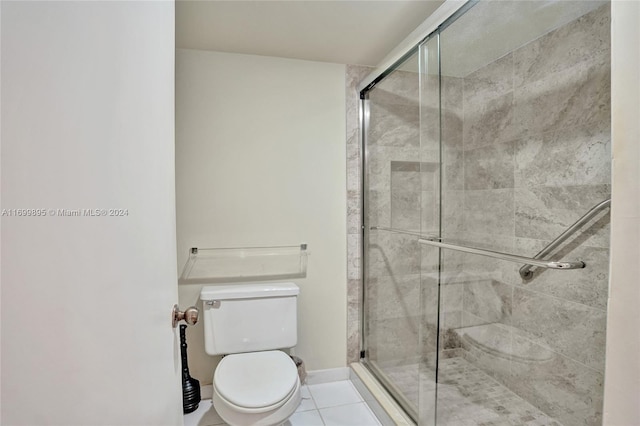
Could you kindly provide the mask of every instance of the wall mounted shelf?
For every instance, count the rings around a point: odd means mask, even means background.
[[[294,246],[227,248],[192,248],[179,280],[179,284],[199,284],[240,282],[279,279],[304,278],[307,272],[307,244],[301,244]]]

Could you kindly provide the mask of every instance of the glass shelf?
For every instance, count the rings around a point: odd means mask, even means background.
[[[302,278],[306,277],[307,269],[307,244],[296,246],[231,248],[192,248],[189,258],[186,263],[179,281],[181,284],[241,282],[251,280],[260,280]]]

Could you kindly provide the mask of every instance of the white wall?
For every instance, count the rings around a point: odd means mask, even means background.
[[[607,345],[604,402],[604,425],[626,426],[640,424],[640,309],[640,212],[640,100],[640,3],[629,1],[613,1],[611,5],[612,19],[612,143],[613,161],[612,165],[611,266],[607,330]]]
[[[256,56],[178,49],[177,54],[176,97],[176,166],[178,266],[180,272],[192,247],[240,247],[309,244],[308,278],[295,280],[300,287],[298,345],[295,352],[304,359],[309,370],[346,366],[346,260],[345,65]],[[191,373],[203,383],[210,383],[217,359],[204,354],[203,331],[201,324],[189,330],[189,354]],[[201,285],[179,285],[181,307],[197,303]]]
[[[175,335],[169,320],[172,305],[177,301],[175,254],[174,118],[174,5],[170,2],[1,2],[2,157],[1,162],[2,209],[128,208],[128,217],[2,217],[1,425],[180,425],[182,421],[179,363]]]

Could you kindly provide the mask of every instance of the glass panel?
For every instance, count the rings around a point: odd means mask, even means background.
[[[420,45],[420,145],[422,199],[421,208],[421,234],[435,236],[440,236],[440,167],[441,159],[440,120],[441,115],[440,102],[440,87],[438,35],[437,34]],[[421,245],[421,289],[422,293],[420,367],[419,425],[434,425],[436,420],[436,380],[438,345],[439,260],[440,252],[438,248]]]
[[[532,257],[591,208],[610,196],[610,20],[608,3],[591,1],[552,2],[548,1],[481,1],[441,32],[442,142],[442,236],[451,243]],[[532,279],[524,280],[518,273],[521,264],[443,249],[441,258],[440,331],[437,400],[437,425],[526,424],[601,425],[609,251],[607,212],[602,213],[548,258],[555,260],[583,260],[588,266],[580,270],[536,270]]]
[[[420,248],[417,242],[421,227],[421,191],[419,88],[418,56],[417,52],[368,92],[367,106],[368,124],[366,131],[365,188],[365,286],[365,309],[366,363],[412,416],[416,417],[419,395],[420,327],[420,273],[421,267]],[[398,229],[417,235],[371,230],[371,226]]]

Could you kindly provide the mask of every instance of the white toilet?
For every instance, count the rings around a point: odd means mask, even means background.
[[[278,349],[291,348],[297,344],[297,297],[300,289],[293,283],[277,283],[273,284],[245,284],[204,286],[200,294],[204,309],[205,351],[210,355],[225,355],[215,370],[213,378],[213,404],[221,418],[231,426],[268,426],[281,424],[293,414],[301,401],[299,380],[296,365],[288,355]]]

